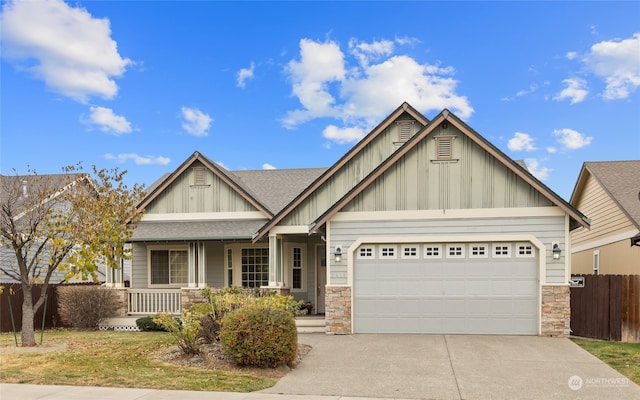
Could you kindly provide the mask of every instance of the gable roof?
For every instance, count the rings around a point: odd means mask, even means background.
[[[405,102],[397,108],[368,134],[342,157],[300,193],[282,209],[267,223],[256,233],[253,239],[254,242],[259,240],[272,228],[277,224],[315,191],[332,177],[348,162],[355,157],[358,153],[378,136],[398,118],[405,112],[424,125],[430,121],[409,104]]]
[[[571,205],[576,205],[587,181],[589,176],[592,176],[635,226],[640,230],[640,160],[621,161],[585,162],[583,165],[570,200]]]
[[[523,166],[506,155],[456,116],[445,109],[409,140],[399,149],[390,156],[324,213],[312,222],[312,226],[320,226],[327,222],[333,215],[339,211],[400,159],[431,133],[437,127],[445,121],[453,125],[483,149],[493,156],[506,167],[542,194],[551,202],[571,216],[571,230],[581,226],[589,228],[589,221],[583,214],[536,178]]]
[[[174,172],[164,176],[161,180],[154,183],[148,193],[138,205],[137,209],[142,210],[154,200],[183,173],[195,163],[199,161],[215,175],[229,186],[243,198],[267,217],[270,218],[273,214],[266,206],[262,204],[245,184],[230,172],[218,164],[212,161],[197,151],[195,151],[192,155],[183,162]]]

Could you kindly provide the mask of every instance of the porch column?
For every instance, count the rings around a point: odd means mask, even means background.
[[[269,287],[274,288],[283,287],[283,276],[282,249],[282,240],[280,236],[269,234]]]
[[[197,242],[193,242],[189,244],[188,271],[188,288],[203,288],[206,284],[206,266],[205,243]]]
[[[108,266],[105,267],[105,286],[113,288],[124,288],[124,260],[120,258],[119,262],[120,266],[118,269],[112,268]]]

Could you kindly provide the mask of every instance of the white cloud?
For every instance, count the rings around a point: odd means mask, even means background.
[[[625,99],[640,86],[640,33],[635,33],[631,38],[620,40],[604,41],[593,45],[590,52],[585,56],[583,60],[588,68],[596,75],[604,79],[606,83],[606,87],[603,96],[606,100],[621,99]]]
[[[553,170],[547,167],[542,167],[537,159],[530,158],[532,159],[525,159],[525,163],[530,173],[540,180],[543,181],[548,179],[549,175]]]
[[[508,141],[508,146],[509,150],[514,151],[531,151],[536,150],[534,143],[534,139],[528,134],[524,133],[516,132],[513,138]]]
[[[132,132],[131,124],[127,121],[125,117],[116,115],[114,114],[112,109],[101,107],[91,106],[88,122],[99,126],[101,131],[118,135]]]
[[[558,129],[553,131],[553,135],[558,137],[558,142],[562,144],[566,149],[570,150],[574,150],[579,149],[588,145],[593,141],[593,137],[587,137],[581,133],[572,129],[565,128],[563,129]]]
[[[558,151],[556,147],[550,146],[546,148],[547,153],[552,154],[557,153],[557,151]]]
[[[117,155],[114,155],[110,153],[105,154],[105,159],[110,160],[114,160],[119,163],[124,163],[129,160],[133,160],[136,165],[166,165],[170,163],[171,159],[166,157],[160,156],[141,156],[135,153],[121,153]]]
[[[253,79],[255,67],[255,63],[253,61],[250,66],[250,68],[241,68],[237,75],[237,86],[241,88],[244,88],[246,84],[246,80]]]
[[[573,60],[577,58],[578,57],[578,53],[574,51],[573,51],[566,53],[566,58],[569,60]]]
[[[340,144],[356,142],[363,138],[366,134],[364,130],[360,128],[356,127],[344,128],[340,128],[334,125],[328,125],[323,131],[323,137],[332,141],[336,142]]]
[[[450,67],[442,67],[436,64],[421,64],[411,57],[404,55],[393,55],[393,42],[382,40],[371,43],[361,43],[353,39],[350,43],[351,56],[355,59],[356,66],[348,67],[345,55],[337,43],[329,41],[325,42],[317,42],[304,38],[300,43],[300,58],[289,62],[285,70],[292,83],[292,93],[300,101],[302,108],[288,112],[282,122],[285,127],[292,128],[300,124],[316,118],[334,118],[366,130],[370,129],[391,110],[406,101],[422,112],[437,111],[448,108],[463,119],[469,118],[474,111],[467,98],[456,94],[457,81],[451,77],[456,71]],[[334,134],[337,128],[333,127],[329,131]]]
[[[121,76],[131,61],[118,53],[117,44],[111,37],[110,23],[108,19],[93,18],[86,9],[71,7],[61,0],[44,0],[40,1],[11,1],[4,4],[0,22],[2,29],[2,53],[3,57],[16,63],[18,67],[29,71],[54,91],[83,103],[93,96],[111,99],[117,94],[118,87],[113,78]]]
[[[265,170],[272,170],[277,169],[276,167],[268,163],[264,163],[262,166],[262,169]]]
[[[554,97],[554,100],[561,101],[565,99],[570,99],[570,104],[575,104],[581,102],[585,99],[588,94],[588,91],[585,87],[588,85],[584,79],[576,78],[569,78],[562,81],[567,87]]]
[[[209,115],[204,113],[196,108],[182,107],[181,110],[182,116],[184,120],[182,124],[182,128],[189,133],[195,136],[207,136],[210,127],[213,120]]]

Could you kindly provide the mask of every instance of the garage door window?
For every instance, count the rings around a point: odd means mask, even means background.
[[[450,244],[448,245],[447,246],[447,258],[464,258],[465,256],[465,246],[462,244]]]
[[[393,259],[397,258],[396,250],[396,246],[395,246],[384,245],[380,246],[380,258],[383,259]]]
[[[487,258],[488,256],[488,245],[486,244],[471,244],[470,247],[470,258]]]
[[[516,257],[525,258],[534,257],[535,253],[534,254],[533,246],[529,243],[519,243],[515,246],[517,246],[517,250]]]
[[[493,253],[492,253],[494,258],[510,258],[511,256],[511,246],[510,244],[500,243],[497,243],[493,244]]]
[[[434,259],[434,258],[438,259],[442,258],[442,252],[441,245],[434,245],[428,244],[430,245],[425,245],[424,250],[424,258],[427,259]]]
[[[365,247],[364,246],[360,248],[357,254],[357,255],[359,259],[371,259],[375,258],[375,255],[374,248],[369,246]]]
[[[419,250],[417,245],[403,245],[402,248],[401,258],[404,259],[418,259],[419,257]]]

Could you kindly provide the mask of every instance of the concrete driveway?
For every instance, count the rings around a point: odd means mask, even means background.
[[[430,335],[372,335],[332,336],[321,334],[304,334],[299,336],[300,342],[314,346],[299,366],[264,393],[323,395],[381,398],[464,400],[497,399],[640,399],[640,387],[567,339],[524,336]]]

